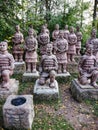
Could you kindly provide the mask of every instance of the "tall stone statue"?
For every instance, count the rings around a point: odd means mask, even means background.
[[[23,52],[24,54],[23,48],[23,44],[24,40],[23,35],[20,31],[20,29],[19,25],[16,25],[15,30],[16,28],[16,33],[14,35],[12,39],[13,45],[14,43],[13,48],[13,53],[15,60],[15,62],[22,62],[23,60]]]
[[[96,39],[97,32],[96,29],[92,29],[91,33],[91,37],[87,40],[86,45],[87,48],[90,43],[91,45],[91,41],[95,39]]]
[[[74,28],[72,27],[70,27],[70,33],[68,39],[68,53],[67,51],[68,57],[68,62],[75,62],[74,57],[74,56],[76,53],[76,48],[77,38],[74,32]]]
[[[44,26],[42,26],[41,32],[38,37],[38,41],[40,48],[40,54],[42,55],[46,54],[46,47],[49,42],[50,42],[50,38],[48,33],[46,31],[46,27]]]
[[[55,27],[55,29],[52,33],[52,37],[54,41],[59,37],[59,24],[56,24]]]
[[[68,39],[69,33],[70,33],[68,29],[68,25],[65,25],[64,33],[64,37],[67,41]]]
[[[80,29],[79,25],[77,25],[76,30],[77,41],[76,46],[76,54],[79,55],[80,55],[81,46],[82,34],[80,31]]]
[[[59,34],[59,38],[56,40],[55,47],[54,51],[55,49],[55,51],[58,63],[58,73],[66,73],[67,57],[68,43],[66,39],[64,39],[64,34],[63,30],[60,30]]]
[[[36,71],[37,57],[37,51],[36,53],[38,46],[38,44],[36,39],[33,34],[34,34],[33,30],[31,27],[28,32],[28,36],[29,35],[25,40],[25,49],[26,51],[25,56],[26,68],[26,72],[31,73],[35,73]]]
[[[9,89],[10,86],[11,88],[10,83],[10,77],[13,73],[14,65],[14,60],[13,56],[9,53],[8,54],[7,48],[8,46],[6,41],[2,41],[0,44],[0,71],[1,83],[1,87],[8,89]]]
[[[92,45],[89,45],[86,50],[86,51],[85,55],[83,55],[79,63],[79,82],[83,85],[89,84],[88,79],[90,79],[90,85],[96,88],[98,88],[98,85],[96,83],[98,76],[98,68],[96,62],[96,60],[95,55],[94,57],[92,50],[93,52],[93,48]]]
[[[46,47],[47,54],[43,55],[41,59],[40,66],[40,75],[39,84],[42,85],[46,84],[48,77],[50,79],[49,86],[50,88],[54,88],[55,86],[54,82],[55,80],[55,70],[56,72],[58,68],[58,64],[57,61],[56,56],[52,54],[52,48],[53,50],[52,44],[47,44],[47,49]]]

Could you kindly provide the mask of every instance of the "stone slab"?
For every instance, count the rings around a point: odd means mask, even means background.
[[[50,88],[48,84],[42,85],[41,85],[37,82],[39,82],[39,78],[38,81],[37,79],[35,84],[33,94],[34,92],[34,97],[35,99],[46,100],[52,100],[53,99],[54,100],[59,98],[59,90],[57,81],[55,79],[55,88]]]
[[[77,81],[79,80],[76,79],[72,80],[71,85],[71,92],[73,96],[76,100],[81,102],[83,100],[89,99],[92,100],[90,99],[98,100],[98,89],[97,89],[90,85],[82,85]]]
[[[28,81],[33,81],[33,79],[35,79],[39,78],[39,72],[38,71],[35,73],[26,73],[26,71],[23,75],[22,80],[23,82]]]
[[[33,100],[33,96],[31,95],[10,95],[7,99],[3,107],[3,116],[5,129],[6,128],[10,129],[8,130],[13,129],[13,130],[16,129],[20,130],[24,129],[27,129],[32,130],[32,125],[34,117],[34,111]],[[26,99],[26,102],[24,104],[16,106],[12,104],[12,100],[17,98],[21,98],[21,97]]]
[[[10,87],[8,91],[6,88],[2,88],[1,84],[0,87],[0,98],[1,100],[5,100],[9,95],[16,94],[18,93],[19,83],[19,81],[14,79],[10,79]]]
[[[78,73],[78,64],[75,62],[71,62],[67,64],[67,66],[66,70],[70,73]]]
[[[22,74],[26,71],[26,67],[25,62],[16,62],[14,63],[15,67],[14,70],[14,74]]]
[[[56,75],[56,77],[65,77],[65,78],[71,75],[69,74],[71,73],[67,72],[65,73],[61,73]]]

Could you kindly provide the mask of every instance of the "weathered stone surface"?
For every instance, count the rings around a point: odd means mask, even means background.
[[[55,83],[55,88],[50,88],[48,83],[44,85],[41,85],[37,82],[39,82],[39,78],[38,81],[37,79],[35,84],[33,94],[34,92],[34,97],[35,99],[46,100],[51,100],[54,99],[52,100],[57,99],[59,98],[59,91],[58,84],[56,80],[54,81]]]
[[[5,128],[11,129],[12,128],[19,129],[17,130],[24,129],[31,129],[34,116],[34,111],[33,100],[33,96],[31,95],[10,95],[7,99],[3,107],[3,112],[4,124]],[[21,97],[26,99],[26,102],[21,105],[16,106],[12,104],[12,100],[17,98],[20,97],[21,99]]]
[[[9,89],[3,88],[2,87],[0,84],[0,98],[1,100],[5,100],[9,95],[16,94],[18,93],[19,81],[18,81],[14,79],[10,79],[10,85]]]
[[[65,77],[65,78],[71,75],[69,74],[71,73],[67,72],[65,73],[61,73],[56,75],[56,77]]]
[[[33,81],[33,79],[37,79],[39,76],[38,70],[36,73],[26,73],[26,71],[23,75],[22,79],[23,83],[25,81]]]
[[[16,62],[14,63],[15,67],[14,70],[14,74],[21,74],[25,72],[26,70],[25,62]]]
[[[66,70],[70,73],[78,73],[78,64],[75,62],[71,62],[67,64],[67,69]]]
[[[77,81],[79,80],[76,79],[72,80],[71,85],[71,92],[73,96],[76,100],[80,101],[80,102],[85,99],[91,99],[98,100],[98,89],[94,88],[93,86],[87,85],[82,85]]]

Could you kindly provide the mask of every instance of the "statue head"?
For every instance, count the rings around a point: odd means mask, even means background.
[[[93,53],[93,45],[89,44],[91,45],[87,46],[86,51],[87,56],[88,55],[92,55]]]
[[[0,50],[1,52],[5,52],[7,49],[8,45],[6,41],[2,41],[0,44]]]
[[[46,32],[46,27],[43,25],[41,28],[41,32]]]
[[[97,29],[92,29],[91,33],[91,37],[96,38],[97,31],[95,30]]]
[[[68,30],[68,25],[65,25],[65,30]]]
[[[56,24],[55,27],[56,30],[59,30],[59,24]]]
[[[32,28],[29,28],[28,32],[29,36],[33,35],[34,33]]]
[[[65,31],[61,30],[59,32],[59,37],[62,38],[64,37],[64,32]]]
[[[46,52],[47,50],[47,54],[51,54],[52,52],[53,47],[51,43],[48,43],[47,45]]]
[[[72,25],[70,28],[70,33],[74,33],[74,27]]]
[[[16,31],[19,31],[20,30],[20,26],[18,25],[15,26]]]

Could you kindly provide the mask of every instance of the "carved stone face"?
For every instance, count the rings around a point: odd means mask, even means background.
[[[55,27],[56,30],[59,30],[59,24],[56,24]]]
[[[47,48],[45,49],[47,49],[47,53],[51,53],[53,48],[52,45],[53,44],[47,44]]]
[[[0,45],[0,51],[2,51],[2,52],[7,50],[7,42],[1,42]]]
[[[64,32],[62,31],[59,32],[59,36],[60,38],[64,37]]]
[[[20,29],[19,25],[16,25],[15,29],[17,30],[15,31],[19,31]]]
[[[33,29],[29,29],[28,33],[30,37],[32,34],[33,36]]]
[[[96,37],[96,33],[97,33],[95,29],[93,29],[91,33],[92,38],[93,37]]]
[[[90,55],[93,53],[93,46],[91,45],[89,46],[88,47],[86,51],[87,54]]]

